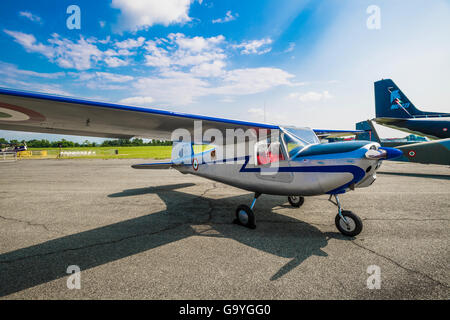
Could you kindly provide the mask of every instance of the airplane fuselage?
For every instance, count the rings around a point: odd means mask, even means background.
[[[351,188],[366,187],[370,186],[376,179],[376,171],[382,163],[380,159],[369,159],[364,156],[371,146],[380,147],[378,143],[369,143],[353,151],[333,154],[307,156],[292,160],[282,160],[275,165],[258,166],[252,163],[252,156],[246,156],[236,161],[220,162],[206,160],[196,165],[186,165],[174,167],[181,172],[193,174],[249,191],[265,194],[282,195],[293,195],[312,196],[326,194],[336,194],[343,193]],[[209,158],[206,153],[205,158]]]
[[[434,119],[405,119],[383,118],[376,118],[375,121],[380,124],[396,129],[409,132],[413,134],[424,135],[432,139],[443,139],[450,138],[450,120],[442,118]]]

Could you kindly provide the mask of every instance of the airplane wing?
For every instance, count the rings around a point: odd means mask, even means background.
[[[9,130],[60,134],[115,138],[128,138],[137,137],[170,140],[173,131],[180,128],[186,129],[193,135],[195,120],[202,120],[202,133],[211,128],[220,130],[225,138],[226,129],[280,129],[274,125],[226,119],[145,108],[135,107],[102,102],[96,102],[60,96],[0,88],[0,129]]]
[[[362,130],[329,130],[313,129],[313,130],[320,139],[332,138],[350,136],[366,132]]]

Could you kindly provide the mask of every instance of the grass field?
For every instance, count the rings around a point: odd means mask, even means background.
[[[171,157],[171,146],[141,146],[137,147],[89,147],[67,148],[62,148],[61,159],[120,159],[139,158],[162,159],[167,159]],[[33,157],[22,157],[25,158],[30,158],[34,159],[39,158],[57,158],[60,152],[60,148],[28,148],[28,150],[33,152]],[[39,156],[37,151],[43,151],[43,150],[47,151],[47,156]],[[119,153],[116,154],[116,149]]]

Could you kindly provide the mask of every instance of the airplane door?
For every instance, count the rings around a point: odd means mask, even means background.
[[[261,170],[255,173],[258,179],[277,182],[290,183],[293,179],[293,173],[285,170],[280,171],[279,168],[286,168],[290,166],[288,161],[285,155],[279,142],[278,141],[270,143],[267,143],[266,141],[262,141],[255,144],[255,166]]]

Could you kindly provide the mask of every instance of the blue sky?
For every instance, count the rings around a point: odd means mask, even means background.
[[[437,111],[450,112],[449,76],[450,72],[450,44],[448,37],[450,26],[450,2],[445,0],[425,1],[328,0],[324,1],[246,1],[178,0],[42,1],[3,0],[0,5],[0,86],[133,105],[253,121],[264,121],[264,104],[267,122],[330,129],[354,129],[354,123],[374,116],[373,82],[382,78],[392,78],[416,105]],[[81,13],[81,29],[67,29],[66,21],[69,16],[66,12],[68,5],[78,5]],[[46,137],[55,140],[61,136],[0,131],[0,137],[26,139]],[[368,29],[367,21],[371,15],[366,9],[375,4],[380,11],[380,29]],[[389,129],[382,129],[383,136],[402,136],[406,135]],[[73,139],[83,141],[84,137]]]

